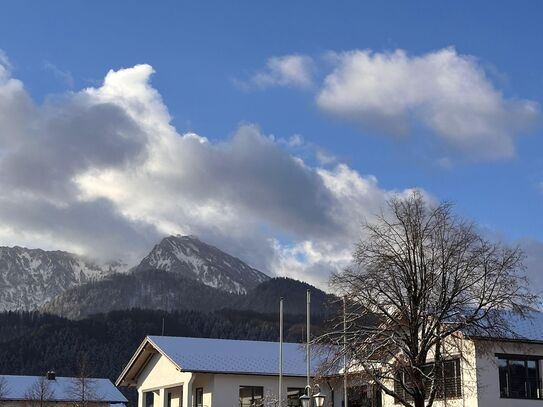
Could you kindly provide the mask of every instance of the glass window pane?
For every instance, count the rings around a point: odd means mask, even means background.
[[[498,358],[499,379],[500,393],[500,397],[509,397],[508,373],[508,363],[507,359],[504,359],[500,358],[499,360]]]
[[[145,407],[153,407],[154,403],[154,393],[152,392],[146,392],[144,393]]]
[[[240,386],[239,393],[240,403],[240,407],[250,407],[252,403],[252,388],[248,386]]]
[[[509,381],[510,388],[509,389],[509,393],[510,397],[517,398],[527,398],[526,387],[526,365],[524,360],[509,360],[509,372],[510,376]]]
[[[301,388],[288,388],[287,391],[287,407],[300,407],[301,403],[299,399],[302,395],[303,394],[305,389]]]
[[[263,387],[253,387],[253,405],[256,406],[262,406],[263,404],[263,400],[264,394]]]

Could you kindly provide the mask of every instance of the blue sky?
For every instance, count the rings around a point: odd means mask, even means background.
[[[193,132],[215,144],[228,143],[243,124],[255,124],[262,134],[286,141],[296,134],[303,138],[303,146],[285,143],[281,148],[310,166],[331,170],[341,162],[363,176],[375,176],[381,189],[388,191],[419,187],[439,199],[453,200],[461,214],[473,218],[486,228],[508,240],[526,239],[543,242],[543,145],[540,104],[543,100],[543,56],[540,51],[542,3],[538,1],[509,2],[503,1],[412,2],[396,1],[362,2],[293,1],[255,2],[195,1],[191,2],[95,1],[7,1],[2,3],[0,17],[0,48],[9,60],[11,77],[21,81],[34,104],[42,105],[90,87],[99,88],[107,72],[149,63],[155,70],[150,83],[160,94],[178,133]],[[468,61],[476,72],[482,72],[482,85],[492,87],[500,101],[510,104],[526,100],[536,111],[528,123],[506,129],[514,151],[491,158],[459,149],[434,134],[436,129],[422,120],[435,108],[425,104],[440,103],[440,93],[422,97],[424,107],[407,108],[410,130],[402,135],[351,120],[316,103],[326,79],[342,63],[330,56],[357,50],[373,55],[389,55],[401,49],[409,62],[448,49],[453,51],[453,61]],[[271,83],[261,86],[252,79],[260,73],[269,74],[269,58],[291,55],[307,57],[311,80],[309,85]],[[288,231],[272,221],[261,220],[259,229],[282,242],[308,242],[301,231]],[[194,230],[220,244],[219,232],[204,232],[181,220],[179,231]],[[46,233],[28,233],[20,239],[29,244],[48,238]],[[315,151],[335,156],[335,161],[319,164]],[[162,220],[166,225],[158,230],[174,230],[171,219]],[[514,112],[505,122],[524,119]],[[487,135],[484,141],[492,150],[493,138]],[[232,244],[230,249],[242,255],[242,250]],[[520,106],[504,108],[508,114]],[[373,107],[364,113],[376,113]]]

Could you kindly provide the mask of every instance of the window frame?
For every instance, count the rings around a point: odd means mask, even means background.
[[[542,370],[540,365],[543,357],[538,355],[528,355],[508,354],[496,353],[498,373],[498,378],[499,398],[504,399],[531,400],[543,400]],[[525,397],[513,396],[511,395],[511,374],[510,361],[523,361],[525,374],[524,374],[523,379],[525,387]],[[526,384],[529,383],[528,366],[528,361],[535,362],[536,372],[535,382],[536,384],[536,397],[529,397]],[[500,360],[505,360],[507,364],[506,386],[507,392],[506,396],[502,392],[503,384],[501,374]]]
[[[194,405],[194,407],[203,407],[203,387],[197,387],[196,389],[195,387]],[[201,397],[201,403],[198,403],[198,398],[199,394]]]
[[[448,385],[445,385],[442,391],[437,390],[435,397],[435,401],[444,400],[451,400],[463,398],[463,392],[462,369],[461,360],[459,356],[451,358],[445,359],[441,361],[441,368],[438,372],[445,370],[445,365],[449,363],[454,363],[454,369],[455,375],[451,378],[445,378],[445,380],[451,380],[454,394],[447,394]],[[412,398],[396,379],[394,382],[394,391],[398,394],[403,395],[407,399]],[[429,362],[422,367],[432,368],[435,362]],[[395,398],[395,403],[398,404],[399,400]],[[405,374],[401,371],[396,374]],[[403,379],[403,383],[405,383],[405,379]]]
[[[240,393],[242,388],[251,388],[251,406],[258,406],[260,407],[264,405],[264,386],[243,385],[239,385],[238,394]],[[255,389],[260,389],[261,391],[261,400],[260,398],[261,403],[259,404],[255,404]],[[244,407],[241,403],[241,397],[239,397],[239,407]]]
[[[149,391],[144,391],[143,394],[144,404],[143,402],[144,407],[154,407],[155,395],[155,391],[151,390]],[[149,405],[148,401],[148,397],[151,396],[152,398],[152,403]]]
[[[299,387],[287,387],[287,407],[297,407],[301,406],[301,401],[300,403],[299,397],[304,394],[305,390],[305,388]],[[294,400],[290,398],[289,397],[289,392],[292,391],[298,391],[298,395],[297,402],[296,404],[291,404],[291,400]]]

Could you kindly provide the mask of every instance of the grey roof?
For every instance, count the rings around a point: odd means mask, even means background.
[[[536,342],[543,342],[543,313],[538,311],[532,311],[523,317],[516,313],[508,311],[504,311],[500,317],[505,319],[508,324],[507,331],[497,334],[485,333],[483,328],[475,328],[467,327],[462,331],[470,337],[498,341],[503,341]]]
[[[511,336],[509,339],[518,339],[532,341],[543,342],[543,312],[531,312],[528,318],[522,318],[517,315],[512,315],[508,317],[511,329],[518,337]]]
[[[5,381],[7,391],[1,400],[28,400],[27,393],[41,377],[34,376],[0,375],[0,380]],[[96,401],[112,403],[124,403],[128,401],[109,379],[98,378],[100,379],[89,379],[92,391],[88,393],[94,396],[92,401]],[[75,401],[76,398],[71,390],[74,382],[74,378],[66,377],[56,377],[56,379],[47,381],[53,393],[52,401]]]
[[[245,374],[278,375],[279,369],[279,342],[273,342],[194,338],[158,336],[149,336],[149,340],[161,353],[165,355],[183,371]],[[288,376],[306,376],[306,360],[305,345],[293,343],[284,343],[283,350],[283,375]],[[323,358],[315,354],[312,358],[312,373],[314,374]]]

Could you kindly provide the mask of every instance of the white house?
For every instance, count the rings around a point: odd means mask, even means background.
[[[265,405],[273,406],[278,394],[278,364],[279,343],[265,342],[152,336],[145,339],[117,380],[117,386],[133,386],[138,390],[139,400],[138,407],[247,407]],[[512,321],[517,336],[506,338],[469,338],[458,336],[457,343],[448,354],[443,370],[445,391],[435,403],[436,407],[520,407],[543,406],[542,374],[543,370],[543,314],[535,314],[533,319]],[[299,398],[306,384],[305,348],[299,344],[285,343],[284,348],[284,367],[283,394],[288,396],[287,407],[299,407]],[[349,379],[348,398],[350,407],[395,407],[401,405],[390,396],[373,391],[371,385]],[[325,406],[330,407],[343,407],[343,392],[341,376],[319,378],[321,392],[327,396]],[[320,362],[318,355],[312,361],[313,373],[317,369]]]
[[[480,337],[467,337],[461,334],[456,337],[454,346],[449,347],[443,369],[444,391],[434,405],[438,407],[526,407],[543,405],[542,368],[543,370],[543,313],[534,313],[530,319],[522,319],[511,317],[511,325],[515,335],[500,338]],[[381,404],[385,407],[400,406],[393,397],[383,394]]]
[[[87,388],[83,393],[80,386],[81,382],[79,379],[70,377],[57,377],[54,373],[50,372],[45,376],[0,375],[0,381],[2,390],[0,396],[0,406],[5,407],[25,407],[41,405],[53,405],[57,407],[72,407],[81,402],[81,394],[85,395],[87,405],[98,407],[124,406],[127,400],[123,395],[113,384],[110,380],[101,378],[85,379]]]
[[[137,388],[139,399],[138,407],[249,407],[272,403],[278,395],[279,344],[274,342],[150,336],[144,340],[117,380],[117,386],[132,386]],[[294,407],[299,405],[299,398],[306,385],[306,367],[305,350],[302,344],[284,343],[283,393],[288,399],[288,405]],[[320,390],[330,401],[332,394],[332,389],[323,385]],[[314,365],[315,369],[320,361],[315,356]]]

